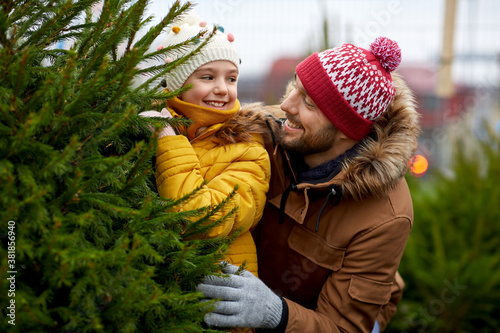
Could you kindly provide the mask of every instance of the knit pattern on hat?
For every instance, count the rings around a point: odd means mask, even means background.
[[[201,66],[213,61],[223,60],[232,62],[239,70],[240,59],[233,43],[235,37],[231,34],[225,34],[222,27],[210,39],[207,44],[203,46],[199,53],[192,56],[185,62],[176,67],[166,74],[166,78],[167,88],[171,91],[176,90],[181,88],[192,73]],[[202,33],[200,40],[167,53],[166,56],[166,62],[174,61],[188,54],[193,51],[208,37],[213,28],[203,21],[195,12],[191,11],[183,16],[182,20],[174,22],[168,27],[170,30],[164,41],[164,47],[175,45],[181,43]]]
[[[313,54],[298,65],[296,71],[305,89],[317,106],[332,123],[347,136],[355,140],[361,140],[369,133],[374,121],[383,114],[395,95],[395,90],[390,71],[396,68],[400,61],[400,50],[396,43],[383,37],[377,39],[371,46],[371,50],[376,50],[376,54],[351,44],[345,44],[340,47]]]

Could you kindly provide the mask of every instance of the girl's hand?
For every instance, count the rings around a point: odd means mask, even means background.
[[[161,112],[155,111],[146,111],[139,113],[139,116],[144,117],[153,117],[168,118],[172,118],[172,116],[169,111],[165,107]],[[159,139],[160,138],[166,136],[171,136],[176,134],[172,126],[168,125],[169,126],[166,126],[162,129],[158,130],[157,134]],[[152,131],[154,131],[154,128],[151,128]]]

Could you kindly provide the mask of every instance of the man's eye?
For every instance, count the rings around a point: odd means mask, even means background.
[[[305,97],[303,99],[305,105],[310,108],[316,108],[316,107],[312,102],[308,101],[308,99],[309,98]]]

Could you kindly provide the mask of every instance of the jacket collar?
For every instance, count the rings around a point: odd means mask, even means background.
[[[320,184],[328,182],[336,176],[343,169],[344,165],[347,165],[351,159],[358,155],[358,151],[363,144],[363,141],[357,143],[352,147],[336,158],[326,162],[313,168],[309,168],[305,162],[303,156],[295,154],[292,158],[295,161],[292,163],[298,183]]]

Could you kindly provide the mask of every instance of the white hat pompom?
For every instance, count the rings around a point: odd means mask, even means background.
[[[199,26],[199,25],[203,20],[195,11],[191,10],[189,12],[181,14],[176,20],[172,22],[170,26],[181,26],[185,25],[190,26]]]

